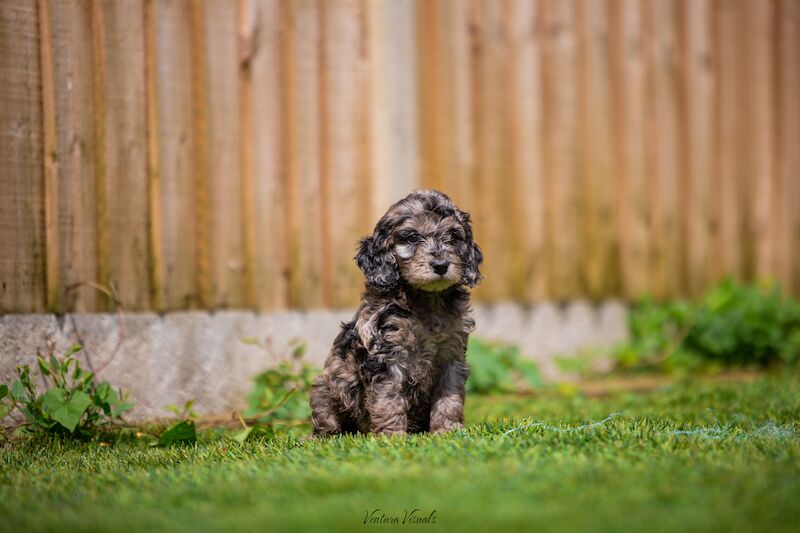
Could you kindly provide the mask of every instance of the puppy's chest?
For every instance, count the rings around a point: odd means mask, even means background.
[[[460,319],[440,314],[432,314],[425,317],[416,324],[415,331],[415,345],[410,347],[410,353],[413,358],[424,359],[440,364],[459,358],[463,354],[466,347],[466,335]]]

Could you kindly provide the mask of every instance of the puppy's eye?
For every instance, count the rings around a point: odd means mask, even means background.
[[[397,241],[402,244],[409,244],[418,242],[421,240],[421,236],[417,232],[411,231],[405,231],[407,232],[402,232],[397,235]]]
[[[446,242],[463,240],[463,238],[464,238],[462,234],[456,230],[453,230],[448,232],[445,236],[445,240]]]

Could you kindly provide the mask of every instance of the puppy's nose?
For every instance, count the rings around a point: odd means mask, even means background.
[[[436,259],[430,262],[430,264],[434,272],[439,275],[442,275],[446,273],[449,267],[449,261]]]

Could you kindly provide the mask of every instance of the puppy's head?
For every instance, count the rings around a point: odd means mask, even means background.
[[[387,292],[396,288],[402,279],[414,288],[431,292],[441,291],[458,284],[474,287],[481,279],[479,268],[483,255],[474,241],[469,215],[459,210],[445,194],[431,190],[420,190],[412,193],[392,206],[377,224],[372,235],[362,239],[356,258],[357,263],[364,273],[368,285],[382,292]]]

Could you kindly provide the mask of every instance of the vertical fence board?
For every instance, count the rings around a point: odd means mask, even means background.
[[[281,24],[279,0],[260,0],[255,6],[255,24],[253,54],[251,66],[252,72],[253,114],[254,178],[255,199],[254,226],[255,289],[258,307],[266,310],[286,308],[288,301],[288,271],[286,249],[286,194],[281,176],[281,133],[280,52]]]
[[[59,0],[51,4],[51,20],[53,59],[53,82],[56,134],[55,143],[55,155],[58,189],[58,255],[60,295],[58,309],[85,312],[96,310],[99,302],[99,292],[88,283],[99,281],[97,273],[97,241],[95,211],[94,131],[93,126],[91,13],[88,3],[71,0]],[[68,54],[60,51],[69,50]]]
[[[416,5],[417,54],[419,73],[419,107],[421,183],[424,188],[443,189],[444,177],[446,173],[444,127],[443,123],[445,119],[446,77],[445,71],[447,66],[443,53],[445,49],[443,25],[440,20],[444,14],[441,8],[444,3],[437,0],[417,0]]]
[[[682,294],[682,254],[680,222],[679,190],[681,186],[678,111],[678,53],[676,4],[667,0],[646,3],[647,27],[645,31],[649,41],[649,91],[653,98],[649,111],[652,117],[648,134],[648,142],[650,146],[650,170],[651,175],[650,196],[652,214],[650,262],[653,273],[652,293],[658,297]]]
[[[581,173],[582,234],[583,238],[581,265],[581,279],[582,291],[594,298],[619,292],[618,267],[618,245],[615,227],[615,205],[617,181],[613,172],[613,122],[612,93],[610,78],[610,64],[609,5],[604,1],[583,0],[579,4],[581,75],[580,85]]]
[[[617,230],[619,242],[619,264],[623,295],[631,297],[647,293],[649,289],[648,248],[649,229],[648,178],[645,165],[645,145],[646,103],[644,34],[642,27],[643,15],[641,3],[636,0],[616,0],[609,5],[609,22],[611,45],[611,64],[613,123],[613,170],[617,178]]]
[[[521,258],[519,277],[526,282],[516,296],[528,301],[541,300],[545,294],[547,281],[543,267],[545,263],[544,249],[545,241],[544,199],[543,142],[544,137],[541,72],[542,50],[542,22],[540,16],[539,3],[526,0],[515,0],[511,7],[511,41],[515,51],[511,68],[517,71],[509,90],[513,92],[517,115],[516,142],[513,171],[516,175],[516,192],[520,210],[522,235],[517,245]]]
[[[236,5],[237,26],[236,30],[237,42],[239,151],[241,199],[240,209],[243,273],[242,306],[255,309],[258,299],[255,286],[256,265],[255,260],[256,235],[255,218],[256,203],[255,190],[254,132],[253,115],[254,103],[252,66],[256,49],[257,16],[255,3],[251,0],[237,0]]]
[[[53,57],[52,18],[52,3],[48,0],[39,0],[38,9],[39,56],[41,79],[43,174],[45,242],[45,305],[48,310],[56,311],[60,310],[62,292],[60,276],[59,207],[59,186],[55,112],[55,94],[54,83],[55,69]]]
[[[157,128],[159,159],[161,221],[160,242],[162,257],[161,269],[163,302],[167,309],[180,309],[191,307],[195,300],[195,252],[194,185],[192,144],[193,140],[191,70],[191,34],[189,5],[182,1],[156,1],[156,41],[155,48],[156,70],[156,90],[158,107]]]
[[[477,174],[475,212],[475,236],[483,247],[485,260],[482,269],[485,279],[478,292],[488,299],[496,300],[501,298],[504,286],[506,250],[503,245],[507,237],[502,234],[505,213],[498,212],[498,206],[502,193],[499,189],[504,186],[501,181],[510,167],[502,151],[509,146],[502,141],[507,131],[505,127],[507,121],[504,85],[504,57],[507,46],[504,34],[502,4],[498,2],[484,1],[476,5],[477,12],[481,13],[481,22],[478,30],[482,46],[476,51],[475,78],[479,86],[475,91],[476,151],[476,170]]]
[[[207,64],[208,135],[209,147],[210,238],[209,245],[213,301],[217,307],[242,307],[245,302],[245,274],[246,266],[242,222],[241,138],[240,133],[237,22],[236,3],[207,1],[205,5],[206,50]]]
[[[738,276],[743,273],[742,254],[742,228],[745,218],[740,207],[744,193],[742,186],[745,177],[743,173],[743,155],[745,151],[742,132],[743,124],[740,114],[742,103],[741,79],[744,74],[742,67],[743,49],[740,38],[741,16],[741,4],[739,0],[719,0],[715,3],[714,24],[714,35],[716,54],[716,82],[714,94],[714,113],[715,117],[714,136],[714,181],[719,225],[714,248],[715,277]]]
[[[336,307],[353,306],[358,302],[361,274],[353,262],[356,236],[364,230],[363,217],[359,207],[365,203],[364,191],[363,146],[361,141],[362,127],[361,119],[366,98],[361,81],[362,23],[359,1],[355,0],[336,0],[325,3],[321,32],[324,37],[323,45],[322,72],[324,77],[319,96],[324,111],[321,115],[322,141],[322,174],[326,184],[322,200],[327,203],[327,218],[323,222],[328,234],[324,236],[323,245],[327,244],[329,251],[325,267],[331,278],[331,304]]]
[[[419,134],[417,110],[418,101],[415,0],[375,0],[367,3],[370,48],[369,79],[369,141],[372,196],[368,211],[370,221],[374,223],[392,203],[419,185]]]
[[[547,222],[547,246],[549,295],[558,299],[565,299],[579,295],[578,263],[580,246],[579,235],[580,208],[578,201],[579,161],[577,157],[578,128],[577,115],[577,42],[574,1],[549,1],[544,3],[544,21],[545,41],[543,66],[544,86],[544,120],[546,133],[544,158],[546,185],[545,215]]]
[[[30,312],[42,310],[44,305],[45,278],[44,203],[42,145],[42,119],[41,84],[37,14],[36,1],[29,0],[22,2],[0,2],[0,121],[0,215],[0,242],[3,246],[3,252],[0,256],[0,312]]]
[[[143,8],[145,93],[147,174],[148,214],[148,253],[147,264],[150,292],[150,309],[164,310],[163,277],[162,215],[161,200],[162,196],[160,150],[159,106],[157,84],[157,56],[158,52],[156,0],[145,0]]]
[[[462,208],[469,211],[475,206],[476,199],[473,195],[474,159],[472,149],[473,124],[471,114],[472,103],[470,34],[469,36],[469,2],[446,2],[442,11],[441,25],[443,34],[443,43],[447,51],[447,63],[443,68],[446,78],[448,91],[445,99],[446,111],[445,136],[447,165],[444,180],[445,192]]]
[[[749,274],[759,278],[768,274],[771,266],[774,227],[773,220],[772,192],[774,187],[775,169],[773,149],[774,137],[774,49],[774,2],[770,0],[761,2],[745,2],[745,41],[747,45],[745,87],[747,98],[746,117],[748,137],[748,156],[747,167],[750,187],[748,191],[749,209],[747,244],[746,252],[752,263]]]
[[[776,192],[776,199],[781,216],[778,224],[779,232],[776,244],[777,258],[776,273],[785,288],[793,290],[795,295],[800,295],[800,210],[797,206],[800,202],[800,2],[793,0],[781,0],[778,19],[780,26],[778,48],[779,46],[777,70],[779,77],[779,96],[777,118],[779,124],[778,143],[780,159],[778,172],[779,186]]]
[[[521,195],[522,187],[522,154],[527,148],[521,144],[522,126],[519,112],[522,101],[530,97],[526,94],[522,94],[517,91],[520,72],[518,66],[522,37],[518,32],[517,20],[523,13],[517,11],[518,6],[510,0],[502,2],[500,30],[500,38],[503,45],[502,52],[500,81],[505,92],[504,104],[500,110],[503,114],[501,126],[504,131],[505,140],[500,151],[501,162],[497,196],[493,211],[504,215],[498,239],[498,244],[503,253],[500,257],[503,267],[503,290],[498,294],[498,298],[507,299],[524,296],[526,288],[525,266],[526,252],[520,244],[525,233],[524,206]]]
[[[685,201],[681,207],[687,213],[683,216],[684,232],[683,246],[687,248],[686,265],[688,292],[697,296],[709,282],[713,273],[711,252],[717,213],[713,199],[712,180],[714,89],[714,56],[712,36],[711,0],[684,2],[683,14],[682,75],[685,114],[683,118],[684,159],[685,163],[683,174],[688,183]]]
[[[144,48],[143,6],[133,3],[106,2],[102,5],[104,86],[106,162],[106,176],[105,185],[107,205],[109,281],[126,310],[149,309],[150,289],[147,265],[148,257],[148,199],[146,166]]]
[[[289,27],[284,44],[284,75],[288,78],[284,81],[285,135],[289,137],[285,158],[285,168],[288,178],[289,196],[290,252],[289,259],[290,281],[290,303],[299,308],[320,307],[323,303],[322,270],[322,232],[320,184],[319,85],[319,52],[318,48],[319,30],[319,3],[308,0],[286,3],[286,23]]]

